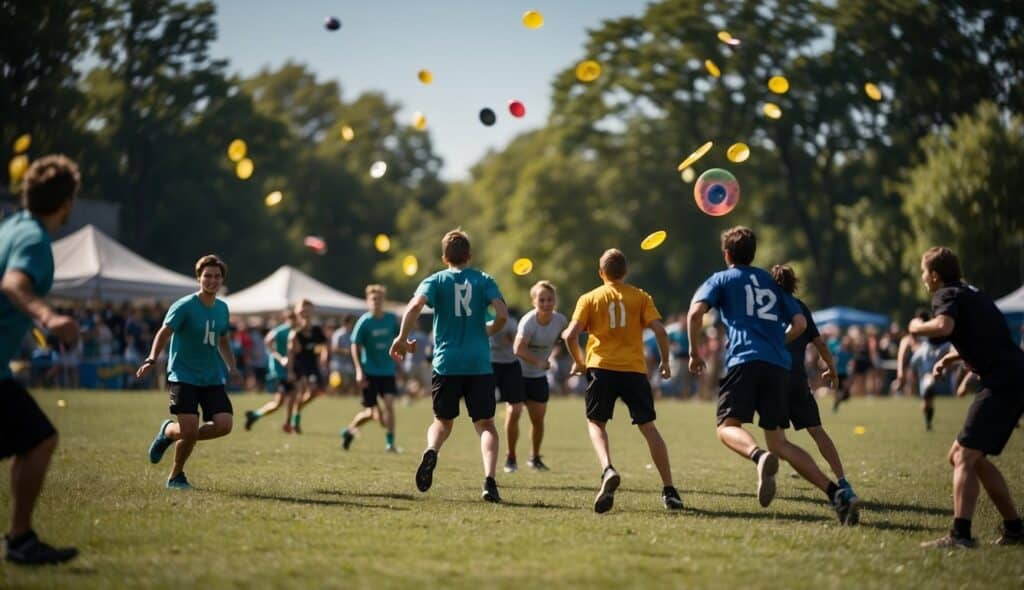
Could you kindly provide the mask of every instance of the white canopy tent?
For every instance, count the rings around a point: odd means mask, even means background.
[[[168,270],[136,254],[92,225],[87,225],[79,230],[53,243],[55,274],[51,295],[73,299],[95,299],[112,302],[142,299],[176,299],[198,289],[196,280],[191,277]]]
[[[996,305],[1004,314],[1015,313],[1024,313],[1024,286],[1021,287],[996,301]]]
[[[328,315],[359,314],[367,310],[365,300],[337,291],[302,272],[290,266],[283,266],[261,281],[245,289],[229,295],[225,299],[233,315],[245,315],[278,313],[303,298],[310,300],[315,305],[315,313]]]

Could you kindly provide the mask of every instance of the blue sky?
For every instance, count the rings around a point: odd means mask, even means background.
[[[415,111],[424,112],[436,151],[446,161],[441,175],[448,180],[466,178],[469,168],[490,149],[501,149],[514,135],[543,125],[549,115],[551,82],[557,72],[585,58],[583,51],[588,29],[596,29],[604,19],[643,14],[648,0],[557,0],[526,2],[503,0],[374,0],[359,2],[308,0],[218,0],[219,38],[213,50],[215,56],[228,58],[231,71],[248,76],[267,66],[275,68],[290,60],[308,65],[320,80],[335,79],[341,84],[343,99],[349,101],[366,90],[379,90],[402,105],[399,121],[409,124]],[[542,28],[531,30],[523,26],[521,19],[525,10],[539,10],[546,18]],[[492,127],[483,127],[476,116],[485,105],[498,113],[498,123]],[[510,99],[522,100],[528,112],[519,120],[508,114],[507,104]],[[327,32],[322,25],[326,16],[336,16],[344,24],[338,32]],[[417,71],[423,68],[433,71],[434,83],[425,86],[417,80]]]

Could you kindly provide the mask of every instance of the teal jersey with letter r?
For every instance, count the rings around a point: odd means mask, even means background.
[[[201,386],[224,385],[224,371],[218,347],[219,338],[228,331],[229,319],[228,305],[218,297],[211,307],[204,306],[198,294],[191,294],[178,300],[169,308],[163,323],[173,330],[169,349],[168,376],[169,381]]]
[[[433,364],[434,371],[442,375],[475,375],[492,373],[490,345],[486,329],[487,317],[486,310],[492,300],[503,299],[495,280],[487,274],[472,268],[442,270],[424,279],[417,289],[416,296],[423,295],[434,312],[433,322],[435,341]]]
[[[360,346],[360,360],[364,373],[371,376],[393,376],[395,372],[395,365],[389,351],[394,338],[398,336],[400,332],[399,321],[395,315],[386,312],[379,318],[374,318],[371,312],[367,312],[362,315],[355,325],[352,334],[352,342]]]
[[[8,271],[17,270],[31,278],[35,294],[39,297],[46,297],[53,284],[54,264],[50,238],[40,221],[24,209],[0,223],[0,277]],[[8,364],[18,351],[26,333],[32,325],[32,320],[13,305],[6,296],[0,293],[0,380],[13,377]]]

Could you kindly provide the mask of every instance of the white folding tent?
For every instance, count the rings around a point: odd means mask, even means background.
[[[996,305],[1004,314],[1017,313],[1024,313],[1024,286],[1021,287],[996,301]]]
[[[338,291],[320,282],[306,274],[290,266],[282,266],[268,277],[249,287],[225,297],[231,313],[235,315],[269,314],[279,312],[293,305],[297,301],[304,298],[314,303],[316,315],[325,315],[359,314],[367,310],[365,300]]]
[[[79,230],[53,243],[55,268],[54,281],[50,295],[72,299],[93,299],[114,302],[142,299],[172,300],[199,289],[196,280],[191,277],[168,270],[136,254],[92,225],[87,225]]]

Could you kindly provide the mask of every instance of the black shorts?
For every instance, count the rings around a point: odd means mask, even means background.
[[[276,392],[282,395],[289,395],[295,392],[295,386],[293,382],[289,380],[285,379],[278,379],[277,381]]]
[[[605,422],[613,418],[615,400],[621,398],[628,408],[633,424],[640,425],[654,421],[656,417],[652,392],[649,382],[645,374],[594,368],[587,370],[587,384],[585,400],[586,406],[586,416],[590,421]]]
[[[956,439],[963,447],[981,451],[987,455],[999,455],[1007,443],[1014,429],[1024,414],[1024,388],[995,390],[985,387],[978,392],[969,408],[963,428]]]
[[[539,403],[547,403],[549,399],[549,385],[546,377],[523,377],[523,386],[526,400]]]
[[[799,372],[790,372],[786,400],[786,407],[788,419],[783,423],[782,428],[788,428],[791,422],[794,430],[800,430],[805,428],[821,426],[821,418],[816,400],[808,385],[807,375]]]
[[[170,396],[169,410],[172,415],[187,414],[198,415],[200,406],[203,411],[203,422],[211,421],[214,415],[221,413],[233,414],[232,405],[223,385],[199,386],[186,383],[168,382],[168,388]]]
[[[376,407],[378,396],[389,395],[397,395],[397,384],[394,376],[378,376],[366,375],[367,383],[367,387],[362,390],[362,405],[365,407]]]
[[[854,364],[853,371],[855,375],[865,374],[874,366],[869,358],[854,358]]]
[[[521,366],[519,362],[511,363],[492,363],[496,385],[499,395],[500,400],[507,403],[524,403],[525,397],[523,379]]]
[[[727,418],[735,418],[744,423],[752,423],[755,411],[759,417],[759,426],[764,429],[771,430],[784,427],[787,422],[786,406],[787,386],[789,379],[789,370],[776,365],[761,361],[751,361],[732,367],[721,381],[717,406],[717,424],[721,425]]]
[[[435,372],[432,375],[432,395],[434,415],[438,418],[448,420],[456,418],[460,413],[459,404],[460,400],[464,398],[469,415],[474,422],[494,418],[496,403],[494,394],[495,384],[495,378],[493,374],[472,375],[442,375]]]
[[[12,379],[0,380],[0,459],[15,455],[22,455],[30,451],[47,439],[56,434],[56,430],[34,399],[20,383]]]
[[[296,377],[300,379],[305,378],[310,387],[322,389],[326,381],[325,381],[321,372],[318,367],[296,367]]]

